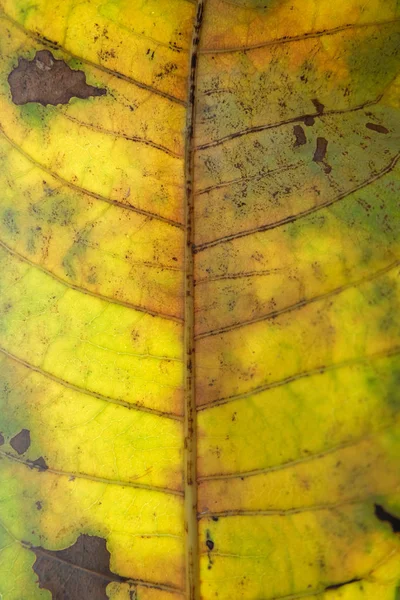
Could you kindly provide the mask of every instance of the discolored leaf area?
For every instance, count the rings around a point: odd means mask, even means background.
[[[83,99],[92,96],[100,96],[106,93],[105,89],[87,85],[84,72],[73,70],[61,60],[55,60],[50,50],[39,50],[32,61],[22,58],[18,59],[18,66],[12,71],[8,77],[13,102],[19,106],[31,102],[37,102],[44,105],[51,104],[55,105],[68,103],[71,98],[75,97]]]
[[[33,568],[38,577],[40,587],[49,590],[55,600],[70,600],[80,598],[84,598],[88,600],[107,600],[106,587],[110,581],[119,581],[121,580],[110,572],[109,565],[110,555],[106,547],[105,540],[98,537],[81,534],[71,547],[58,551],[47,551],[42,548],[31,548],[37,557]]]
[[[400,600],[400,348],[399,89],[400,12],[391,0],[290,0],[67,0],[51,6],[44,0],[0,0],[0,594],[4,600],[182,600]]]

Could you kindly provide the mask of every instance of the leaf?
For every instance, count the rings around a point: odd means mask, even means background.
[[[0,593],[4,600],[38,599],[110,600],[290,600],[398,600],[400,587],[399,385],[400,381],[399,58],[400,16],[396,3],[354,0],[337,2],[242,0],[91,0],[49,3],[44,0],[0,0],[0,355]],[[23,78],[27,98],[41,101],[18,104],[8,77],[22,66],[29,68],[39,89],[54,92],[50,104]],[[48,84],[54,64],[60,71],[56,89]],[[86,85],[81,95],[70,82]]]

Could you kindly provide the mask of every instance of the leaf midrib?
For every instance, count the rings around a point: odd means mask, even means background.
[[[188,102],[185,135],[185,188],[186,192],[185,203],[185,302],[184,323],[185,381],[184,443],[184,474],[185,562],[186,595],[188,600],[198,600],[200,596],[199,587],[199,567],[197,501],[197,436],[195,384],[194,291],[194,201],[193,187],[194,165],[193,157],[194,151],[195,98],[200,30],[202,23],[205,0],[197,0],[196,4],[191,47],[189,55],[189,73],[187,95]]]

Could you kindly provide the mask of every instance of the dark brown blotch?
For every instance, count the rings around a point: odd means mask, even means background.
[[[370,122],[366,124],[366,126],[367,128],[373,131],[384,134],[388,134],[389,132],[389,130],[385,127],[379,124],[371,123]]]
[[[32,568],[39,578],[39,588],[50,590],[53,600],[63,600],[67,599],[74,600],[107,600],[106,587],[111,582],[122,582],[126,580],[110,571],[110,554],[106,546],[106,540],[100,537],[81,534],[73,545],[63,550],[53,551],[40,547],[31,547],[37,558]]]
[[[32,102],[49,105],[67,104],[72,97],[86,99],[92,96],[101,96],[106,94],[106,89],[94,87],[86,83],[86,76],[83,71],[71,69],[63,60],[57,60],[49,50],[39,50],[32,61],[19,57],[18,66],[9,74],[8,79],[14,104],[23,105]]]
[[[303,129],[300,125],[295,125],[293,128],[293,132],[295,136],[295,140],[294,147],[305,145],[307,141],[305,133]]]
[[[23,429],[11,439],[10,442],[11,447],[20,455],[25,453],[28,449],[30,445],[31,441],[30,436],[30,431],[26,429]]]
[[[0,433],[0,446],[4,445],[5,441],[5,439],[2,433]]]

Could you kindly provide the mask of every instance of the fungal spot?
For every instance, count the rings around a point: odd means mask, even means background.
[[[31,442],[30,437],[30,431],[26,429],[23,429],[11,439],[10,442],[11,447],[19,454],[23,454],[27,451],[29,447]]]
[[[381,125],[372,123],[367,123],[366,126],[369,129],[376,132],[384,134],[388,134],[389,132],[389,130],[385,127]]]
[[[74,600],[82,599],[89,600],[107,600],[106,587],[111,582],[121,582],[125,580],[110,571],[110,554],[107,549],[105,539],[100,537],[81,534],[73,545],[63,550],[53,551],[40,547],[31,547],[37,558],[32,568],[39,578],[39,587],[50,591],[54,600],[63,600],[67,599]]]
[[[45,106],[50,105],[67,104],[72,97],[86,99],[92,96],[101,96],[107,94],[106,89],[94,87],[86,83],[86,76],[83,71],[71,69],[64,61],[55,59],[50,50],[39,50],[32,61],[19,57],[18,66],[7,76],[14,104],[23,105],[32,102],[40,103]]]
[[[35,503],[36,505],[37,510],[41,510],[42,508],[42,502],[40,501],[38,501]]]
[[[400,518],[393,515],[386,511],[383,506],[376,504],[374,506],[375,510],[374,511],[376,517],[382,522],[387,522],[391,527],[394,533],[400,533]]]
[[[2,433],[0,433],[0,446],[4,445],[5,441],[5,439]]]
[[[311,100],[313,101],[312,102],[315,107],[318,114],[322,114],[325,108],[325,107],[322,103],[318,101],[319,100],[315,98]]]
[[[300,125],[295,125],[293,128],[293,132],[295,136],[296,140],[295,139],[294,147],[299,147],[297,146],[305,145],[307,141],[305,133],[303,129]]]
[[[215,516],[212,516],[212,520],[215,522],[218,522],[219,521],[219,517]]]
[[[40,471],[44,471],[48,469],[48,467],[43,457],[42,456],[40,457],[34,461],[30,462],[30,464],[33,468],[37,468]]]

